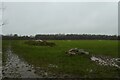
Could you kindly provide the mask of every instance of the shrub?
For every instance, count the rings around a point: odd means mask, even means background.
[[[41,40],[40,41],[34,40],[28,40],[30,41],[26,41],[25,44],[37,46],[48,46],[52,47],[56,45],[54,42],[49,42]]]

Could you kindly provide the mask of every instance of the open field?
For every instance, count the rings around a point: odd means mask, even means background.
[[[46,46],[32,46],[25,44],[25,40],[13,40],[9,41],[7,40],[3,40],[3,59],[5,56],[4,54],[6,50],[8,45],[11,45],[13,52],[19,56],[20,57],[27,61],[28,63],[33,65],[37,67],[41,67],[47,71],[50,72],[57,74],[57,75],[62,74],[68,74],[79,77],[105,77],[109,78],[112,77],[116,77],[120,76],[118,74],[119,69],[115,67],[106,66],[102,66],[97,64],[94,62],[90,60],[90,56],[95,55],[99,55],[106,56],[114,58],[114,57],[117,58],[118,56],[118,41],[112,40],[53,40],[50,42],[55,42],[56,46],[52,47]],[[89,55],[79,55],[71,56],[65,55],[65,51],[67,51],[72,48],[80,48],[85,50],[89,52],[91,54]],[[39,74],[39,71],[38,72]]]

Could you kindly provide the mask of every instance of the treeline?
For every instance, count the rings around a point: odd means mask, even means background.
[[[34,36],[30,37],[32,36],[26,36],[28,35],[24,36],[19,36],[16,34],[12,35],[2,35],[2,40],[34,40],[35,38]]]
[[[38,39],[43,40],[119,40],[119,37],[115,35],[97,35],[83,34],[38,34],[34,36],[19,36],[16,34],[12,35],[2,35],[2,39],[5,40],[40,40]]]
[[[49,35],[39,35],[41,34],[37,35],[36,34],[35,39],[51,40],[118,40],[118,36],[114,35],[91,35],[85,34],[79,35],[81,34],[77,35],[79,34],[69,34],[65,35],[61,34]]]

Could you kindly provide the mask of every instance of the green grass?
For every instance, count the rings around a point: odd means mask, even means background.
[[[2,64],[4,67],[7,57],[5,53],[7,51],[10,41],[2,41],[2,45],[1,43],[2,47]]]
[[[2,62],[1,64],[2,58],[2,52],[1,54],[2,50],[2,40],[0,38],[0,68],[2,66]],[[1,35],[0,34],[0,36],[1,36]]]
[[[29,40],[24,42],[26,43],[24,44],[27,44],[31,46],[47,46],[51,47],[55,46],[55,43],[46,41],[39,41]]]
[[[25,44],[25,40],[13,40],[15,41],[10,41],[10,42],[12,46],[13,51],[21,57],[25,59],[29,63],[34,65],[37,66],[43,67],[48,70],[54,73],[60,73],[64,74],[64,73],[81,76],[82,77],[114,77],[118,76],[118,71],[117,69],[113,67],[103,66],[98,65],[94,62],[91,61],[89,56],[84,55],[78,56],[79,55],[73,56],[69,56],[65,55],[65,51],[67,51],[72,48],[80,48],[84,49],[92,54],[97,55],[101,55],[114,57],[118,57],[118,41],[110,40],[52,40],[52,42],[55,42],[56,46],[52,47],[46,46],[32,46]],[[9,41],[5,40],[7,41],[3,41],[3,50],[5,53],[5,50],[8,43],[9,45]],[[58,68],[49,68],[48,65],[50,64],[54,64],[58,66]],[[94,72],[90,72],[91,68],[93,71]]]

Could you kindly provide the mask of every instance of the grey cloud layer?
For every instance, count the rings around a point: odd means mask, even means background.
[[[3,28],[3,34],[17,33],[22,35],[26,34],[31,35],[29,34],[46,33],[84,33],[103,34],[117,34],[118,27],[117,24],[118,24],[117,19],[118,21],[117,3],[94,3],[85,2],[87,3],[78,2],[80,3],[70,2],[59,3],[61,2],[55,3],[56,2],[42,3],[43,2],[36,3],[30,2],[32,3],[4,3],[4,6],[6,6],[6,8],[4,11],[4,20],[6,20],[9,22]]]

